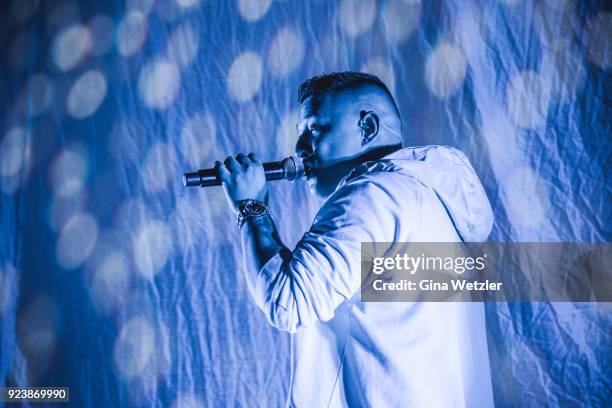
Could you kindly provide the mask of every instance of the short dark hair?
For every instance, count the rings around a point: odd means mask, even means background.
[[[303,82],[298,89],[298,101],[301,105],[309,96],[326,93],[364,85],[372,85],[379,88],[385,92],[391,99],[395,103],[394,99],[386,85],[376,76],[367,73],[346,71],[344,72],[334,72],[315,76]]]

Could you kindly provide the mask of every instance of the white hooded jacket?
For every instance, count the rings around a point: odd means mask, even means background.
[[[292,251],[287,250],[269,260],[259,272],[256,284],[251,290],[253,297],[274,327],[293,333],[292,379],[288,407],[489,407],[493,405],[483,306],[479,303],[389,302],[360,302],[361,242],[478,242],[486,240],[492,227],[493,217],[489,202],[478,178],[464,153],[443,145],[401,149],[381,159],[357,166],[341,183],[320,209],[311,227]]]

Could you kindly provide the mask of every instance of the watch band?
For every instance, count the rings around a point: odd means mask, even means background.
[[[247,220],[260,217],[264,215],[271,215],[266,205],[262,202],[257,200],[248,199],[240,202],[239,207],[239,211],[236,218],[239,229],[241,229],[244,224]]]

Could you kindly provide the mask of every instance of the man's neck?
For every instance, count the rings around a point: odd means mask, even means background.
[[[378,160],[402,148],[402,144],[396,144],[394,145],[387,145],[375,147],[349,160],[335,164],[332,168],[327,168],[327,173],[330,176],[325,183],[329,188],[329,190],[321,196],[328,197],[336,189],[341,180],[345,177],[357,166],[365,162]],[[323,176],[322,173],[319,177]]]
[[[367,151],[361,155],[358,156],[354,159],[357,160],[356,165],[366,162],[380,159],[402,148],[402,144],[397,144],[393,145],[388,145],[376,147],[372,149]]]

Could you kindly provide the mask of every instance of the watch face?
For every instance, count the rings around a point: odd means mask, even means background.
[[[244,206],[243,211],[246,215],[259,215],[265,212],[265,207],[259,203],[254,201],[248,201],[250,202],[246,202]]]

